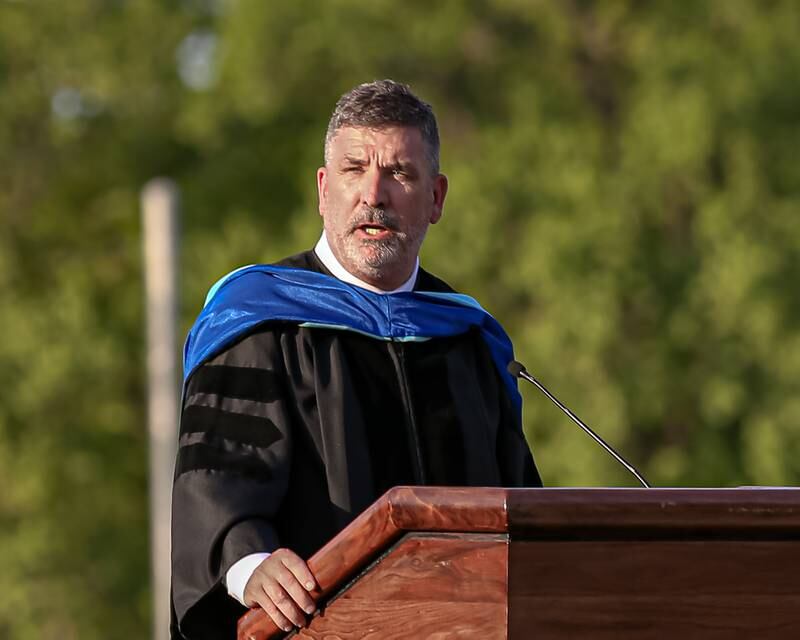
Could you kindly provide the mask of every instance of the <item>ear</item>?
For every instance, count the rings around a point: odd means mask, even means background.
[[[325,166],[318,168],[316,175],[318,194],[318,207],[319,215],[324,217],[327,210],[327,198],[328,194],[327,183],[327,171]]]
[[[435,224],[442,218],[444,203],[448,189],[448,178],[443,174],[439,174],[434,178],[433,185],[433,203],[430,221],[431,224]]]

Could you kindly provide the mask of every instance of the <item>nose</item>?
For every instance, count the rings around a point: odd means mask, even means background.
[[[361,186],[362,194],[361,192],[362,203],[375,208],[383,207],[387,206],[387,197],[384,173],[379,168],[372,166],[363,173]]]

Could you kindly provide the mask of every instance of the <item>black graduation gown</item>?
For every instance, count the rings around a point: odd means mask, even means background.
[[[173,639],[235,638],[235,622],[246,610],[227,593],[223,578],[231,564],[248,554],[287,546],[306,559],[390,488],[402,484],[466,486],[541,486],[541,481],[509,399],[488,350],[477,332],[423,342],[399,343],[379,340],[351,332],[301,327],[291,323],[275,322],[264,325],[198,368],[185,387],[173,495],[172,585]],[[313,252],[304,252],[278,263],[330,274]],[[453,292],[445,283],[420,269],[415,290]]]

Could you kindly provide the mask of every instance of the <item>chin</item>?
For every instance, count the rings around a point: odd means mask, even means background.
[[[371,284],[377,284],[383,280],[385,276],[386,271],[384,268],[362,264],[356,266],[353,270],[354,275],[360,279]]]

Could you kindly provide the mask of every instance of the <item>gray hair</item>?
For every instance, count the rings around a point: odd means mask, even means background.
[[[433,174],[439,174],[439,155],[440,143],[436,119],[431,106],[414,95],[409,86],[389,79],[385,79],[359,85],[342,96],[337,103],[329,122],[325,138],[324,153],[325,164],[329,162],[330,144],[338,130],[344,127],[355,127],[378,128],[395,125],[415,127],[419,130],[426,145],[429,162]]]

